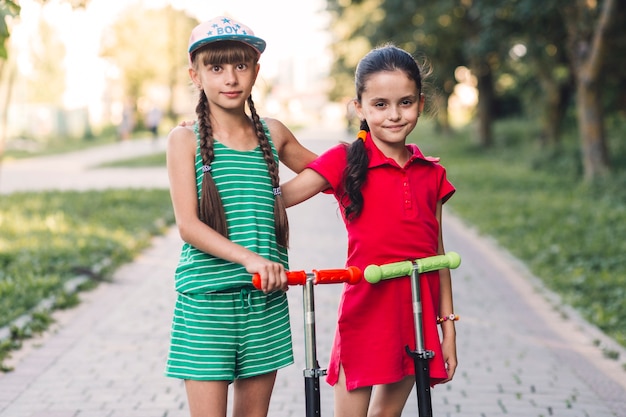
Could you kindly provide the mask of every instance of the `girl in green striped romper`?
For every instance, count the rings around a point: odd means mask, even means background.
[[[266,43],[244,25],[230,18],[219,17],[195,27],[189,42],[190,77],[200,94],[196,110],[198,122],[193,126],[176,126],[168,137],[167,161],[171,195],[178,228],[184,242],[175,276],[176,297],[166,375],[185,380],[191,417],[226,416],[228,387],[231,382],[234,386],[233,416],[249,417],[266,416],[277,370],[294,363],[286,293],[288,223],[279,185],[278,160],[295,172],[299,172],[316,157],[298,142],[290,131],[278,120],[258,117],[251,94],[259,69],[258,61]],[[254,272],[261,276],[262,290],[255,289],[250,282]]]

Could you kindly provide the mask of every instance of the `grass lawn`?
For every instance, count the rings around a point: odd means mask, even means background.
[[[97,284],[97,280],[106,280],[117,267],[132,260],[140,251],[148,247],[153,236],[163,233],[174,221],[168,190],[140,190],[134,189],[81,192],[41,192],[8,194],[0,198],[0,328],[11,324],[16,318],[32,312],[43,299],[54,299],[52,308],[62,308],[73,303],[72,296],[65,291],[65,284],[79,275],[89,276],[93,280],[87,283],[88,287]],[[48,319],[46,311],[36,311],[32,322],[22,329],[12,328],[12,339],[0,341],[0,363],[8,350],[19,346],[19,339],[45,326]]]

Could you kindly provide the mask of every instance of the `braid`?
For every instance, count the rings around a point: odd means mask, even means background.
[[[267,164],[273,188],[276,189],[280,188],[279,168],[274,157],[269,141],[265,133],[265,130],[256,110],[251,96],[249,96],[247,102],[250,109],[256,133],[259,140],[259,145],[263,153],[264,160]],[[288,247],[289,231],[288,219],[284,202],[281,195],[276,195],[274,201],[274,206],[275,228],[277,243],[284,247]]]
[[[220,196],[210,170],[206,170],[203,174],[201,192],[199,203],[199,219],[224,236],[228,238],[228,233],[225,212]],[[198,119],[198,130],[200,138],[200,150],[203,166],[210,166],[214,159],[214,142],[209,114],[210,111],[207,96],[201,88],[198,103],[196,107],[196,112]]]
[[[361,189],[366,180],[368,168],[369,160],[363,140],[358,139],[349,145],[347,152],[347,164],[344,173],[344,186],[345,192],[341,199],[346,220],[351,221],[357,218],[362,212],[364,200]],[[361,123],[360,129],[369,132],[369,127],[364,119]]]

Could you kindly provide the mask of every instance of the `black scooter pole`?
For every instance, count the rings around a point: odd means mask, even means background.
[[[417,268],[413,268],[411,275],[411,284],[414,320],[416,339],[416,347],[415,351],[411,351],[407,345],[406,349],[407,353],[413,358],[414,362],[418,408],[420,417],[432,417],[432,403],[430,389],[430,385],[429,360],[434,357],[434,352],[425,349],[422,328],[422,310],[421,295],[419,279],[419,273]]]

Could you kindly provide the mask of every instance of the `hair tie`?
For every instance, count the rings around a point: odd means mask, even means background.
[[[280,196],[282,194],[280,185],[279,187],[277,187],[273,188],[273,192],[274,196]]]
[[[364,130],[360,130],[357,135],[358,136],[356,137],[364,142],[366,141],[367,133],[368,132]]]
[[[211,165],[203,165],[202,167],[202,171],[203,173],[207,173],[211,171],[212,168]]]

